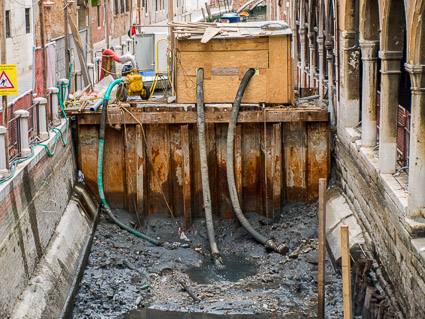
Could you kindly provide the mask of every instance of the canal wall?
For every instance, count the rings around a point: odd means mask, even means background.
[[[23,292],[39,273],[40,267],[47,267],[49,271],[53,271],[51,262],[45,262],[55,238],[61,236],[58,226],[61,222],[70,199],[76,178],[76,163],[71,139],[69,135],[67,146],[62,146],[59,141],[53,157],[49,157],[43,147],[39,146],[34,147],[34,156],[18,165],[12,179],[0,185],[0,270],[0,280],[2,288],[0,290],[0,318],[7,318],[11,315],[12,310],[23,297]],[[63,261],[63,270],[50,277],[51,283],[55,285],[55,290],[50,299],[45,301],[58,305],[56,297],[62,293],[61,281],[56,281],[67,272],[73,272],[75,258],[69,256],[75,254],[79,255],[80,251],[74,252],[82,245],[72,244],[68,248],[64,241],[59,250],[63,252],[55,258],[55,262]],[[55,140],[55,134],[50,133],[50,140],[44,143],[52,150]],[[75,226],[80,226],[89,222],[79,222],[78,216],[74,213],[73,218],[76,222]],[[65,121],[60,128],[65,133]],[[32,294],[40,294],[40,291],[34,290]],[[58,314],[46,317],[53,318]],[[40,304],[34,306],[42,308]],[[82,241],[86,237],[82,236]]]
[[[425,318],[425,304],[422,299],[425,294],[425,240],[423,227],[406,217],[407,199],[407,193],[395,179],[392,174],[380,174],[378,170],[378,163],[373,150],[369,148],[358,148],[359,144],[348,136],[340,134],[336,140],[335,147],[338,179],[351,207],[360,223],[363,230],[368,247],[381,266],[384,275],[390,284],[382,287],[386,293],[393,291],[392,303],[403,313],[403,318]]]

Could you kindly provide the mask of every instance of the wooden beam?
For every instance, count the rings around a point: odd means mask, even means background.
[[[183,196],[184,218],[184,222],[185,232],[192,224],[192,207],[191,202],[192,204],[191,191],[191,179],[190,168],[191,170],[190,160],[189,129],[188,125],[181,125],[181,139],[183,162]]]
[[[341,233],[341,260],[342,266],[343,288],[343,299],[344,315],[344,319],[352,319],[352,309],[351,286],[351,272],[350,261],[349,238],[349,227],[345,225],[340,227]]]
[[[273,215],[273,220],[277,220],[280,218],[280,214],[282,203],[282,192],[283,188],[282,181],[283,181],[282,174],[283,165],[282,142],[282,123],[273,123],[272,148],[272,179],[273,183],[272,185],[273,207],[272,213]]]
[[[243,190],[243,183],[242,176],[243,178],[242,165],[242,128],[241,124],[236,126],[235,135],[235,178],[236,186],[239,202],[242,203],[243,197],[242,188]],[[235,215],[236,226],[238,229],[239,225],[239,220],[238,220]]]
[[[327,182],[325,178],[321,178],[319,181],[319,206],[318,210],[319,220],[319,228],[318,267],[318,319],[325,319],[325,269],[326,229],[326,202],[325,198],[326,194],[326,188]]]
[[[136,157],[137,165],[136,172],[137,176],[136,180],[137,198],[137,209],[136,213],[139,219],[142,220],[145,214],[146,194],[146,186],[145,188],[146,180],[146,161],[145,152],[144,148],[146,147],[144,141],[142,132],[142,128],[140,125],[136,125],[136,152],[137,156]]]
[[[265,116],[263,111],[240,111],[238,118],[238,123],[263,123],[266,115],[265,122],[326,122],[329,120],[327,111],[316,111],[287,109],[287,111],[268,111]],[[158,112],[150,112],[132,111],[135,117],[144,124],[189,124],[196,123],[196,112],[190,111]],[[209,110],[206,107],[205,116],[205,123],[228,123],[230,118],[230,111]],[[78,113],[78,110],[68,110],[66,114],[79,116],[79,124],[86,125],[100,124],[100,113],[88,113],[90,111]],[[119,109],[112,109],[108,112],[109,120],[113,123],[137,124],[137,121],[127,113],[122,114]]]
[[[81,39],[79,34],[78,29],[73,19],[74,15],[76,14],[74,9],[73,6],[69,5],[65,8],[68,14],[68,23],[71,29],[72,34],[73,38],[77,51],[78,56],[80,63],[82,73],[85,85],[85,86],[90,85],[91,88],[93,88],[93,84],[89,76],[87,65],[87,61],[84,55],[84,52]]]

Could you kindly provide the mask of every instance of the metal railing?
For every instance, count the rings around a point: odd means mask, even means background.
[[[13,116],[11,120],[8,121],[8,127],[9,145],[8,149],[9,153],[9,161],[12,162],[20,157],[21,157],[20,129],[19,120],[19,116]]]

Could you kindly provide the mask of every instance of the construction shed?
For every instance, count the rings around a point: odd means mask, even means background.
[[[218,27],[204,34],[188,33],[179,33],[177,40],[177,103],[196,103],[196,68],[204,68],[204,103],[231,103],[235,98],[240,81],[248,68],[255,68],[256,72],[246,89],[242,103],[258,103],[294,105],[294,87],[292,71],[292,61],[290,45],[292,32],[285,22],[281,21],[273,22],[257,22],[238,24],[218,24]],[[209,35],[214,35],[211,39]]]

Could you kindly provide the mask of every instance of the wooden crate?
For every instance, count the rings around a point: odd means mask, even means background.
[[[280,36],[244,37],[227,39],[223,38],[213,39],[203,45],[199,39],[178,39],[177,44],[177,103],[196,103],[196,68],[204,68],[204,103],[233,103],[241,80],[248,68],[255,68],[257,73],[252,77],[241,102],[248,103],[256,103],[293,104],[294,100],[294,92],[293,75],[290,42],[290,34],[278,35]]]

